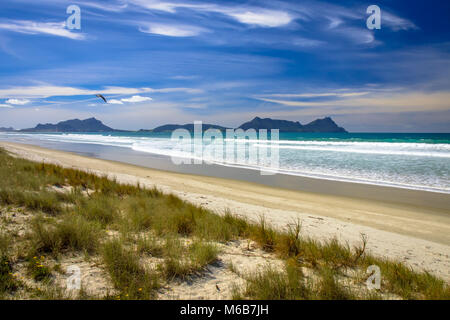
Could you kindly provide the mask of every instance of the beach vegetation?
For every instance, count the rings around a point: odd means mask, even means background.
[[[69,250],[76,251],[84,251],[88,253],[93,253],[98,247],[101,230],[98,224],[91,222],[80,216],[69,214],[60,221],[56,222],[52,220],[48,221],[41,216],[37,216],[31,223],[31,231],[30,235],[32,252],[34,254],[46,253],[59,254]]]
[[[121,299],[151,299],[155,297],[155,291],[159,286],[158,278],[156,273],[150,269],[146,268],[141,265],[139,256],[136,252],[125,247],[121,241],[116,238],[105,243],[102,248],[102,256],[108,272],[115,287],[119,292],[118,297]]]
[[[230,296],[241,299],[380,299],[392,296],[399,299],[450,299],[450,289],[446,282],[428,272],[418,271],[401,262],[369,254],[366,249],[368,240],[363,234],[359,245],[352,245],[333,239],[319,241],[303,233],[300,220],[293,221],[284,229],[272,226],[263,215],[257,222],[227,211],[220,214],[185,201],[172,194],[166,194],[153,187],[120,183],[113,177],[46,163],[38,163],[14,157],[0,148],[0,208],[6,212],[14,211],[20,214],[20,231],[0,230],[0,297],[10,297],[20,288],[24,297],[46,299],[71,298],[60,288],[52,288],[48,283],[58,274],[52,266],[69,257],[84,255],[86,261],[100,265],[116,291],[106,293],[101,297],[109,299],[156,299],[162,287],[174,282],[201,277],[209,267],[221,260],[222,248],[233,241],[248,241],[248,255],[256,255],[250,247],[252,242],[264,256],[283,263],[284,268],[269,266],[246,272],[240,271],[239,266],[230,262],[228,268],[245,282],[242,288],[234,286]],[[380,266],[382,277],[380,290],[368,291],[365,285],[367,268],[372,265]],[[14,270],[25,265],[25,274],[40,287],[24,287],[14,274]],[[2,225],[14,228],[15,215],[2,216]],[[72,298],[93,298],[85,292]]]

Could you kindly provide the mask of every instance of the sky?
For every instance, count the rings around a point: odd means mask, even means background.
[[[383,0],[367,1],[313,1],[307,0],[287,1],[269,0],[249,1],[141,0],[81,1],[47,0],[0,1],[0,127],[28,128],[40,123],[55,123],[66,119],[96,117],[109,126],[120,129],[147,129],[167,123],[191,123],[196,120],[234,127],[257,116],[299,121],[303,124],[329,115],[340,125],[353,132],[450,132],[450,1]],[[366,8],[376,4],[381,10],[381,29],[369,30],[366,23],[369,15]],[[81,29],[68,29],[67,21],[69,5],[79,5]],[[99,92],[108,99],[108,104],[96,97]]]

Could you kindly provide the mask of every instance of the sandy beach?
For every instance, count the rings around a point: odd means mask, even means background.
[[[407,190],[398,190],[391,192],[386,188],[370,186],[370,193],[378,193],[378,197],[370,196],[364,199],[364,192],[346,192],[346,194],[356,193],[354,197],[340,195],[327,189],[331,184],[318,180],[314,181],[314,192],[283,189],[250,182],[150,169],[123,163],[86,157],[67,152],[52,150],[35,146],[5,142],[0,142],[1,147],[18,156],[34,161],[58,164],[62,166],[84,170],[116,178],[119,182],[144,185],[150,187],[155,186],[164,192],[174,194],[185,200],[205,207],[221,214],[228,210],[235,214],[244,216],[256,220],[263,214],[275,227],[282,228],[298,218],[302,221],[302,234],[319,239],[328,239],[335,237],[352,245],[360,241],[362,233],[368,237],[368,250],[376,255],[400,260],[419,270],[426,270],[450,282],[450,195],[444,194]],[[343,182],[334,182],[335,189],[359,188]],[[360,190],[368,190],[366,186],[361,186]]]

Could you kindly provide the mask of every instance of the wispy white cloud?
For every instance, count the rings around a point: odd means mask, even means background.
[[[393,14],[386,11],[382,11],[381,17],[382,21],[382,25],[386,25],[390,28],[395,31],[400,31],[415,30],[419,29],[413,22],[408,20],[404,18],[399,17]]]
[[[329,23],[329,28],[332,29],[333,29],[343,24],[344,20],[338,17],[330,16],[331,17],[327,17],[330,22]]]
[[[298,28],[297,24],[292,23],[297,20],[301,20],[303,24],[311,23],[315,24],[325,19],[329,21],[311,37],[292,36],[289,40],[289,44],[300,49],[318,47],[330,41],[325,33],[334,32],[336,39],[343,39],[354,44],[374,46],[382,44],[375,37],[374,33],[366,28],[363,21],[367,14],[358,7],[349,7],[318,1],[314,1],[301,4],[279,2],[277,7],[267,2],[263,2],[258,5],[228,5],[213,3],[205,3],[185,1],[145,0],[130,0],[133,4],[147,9],[176,14],[179,9],[188,9],[202,14],[203,18],[212,19],[206,14],[220,14],[238,22],[249,26],[267,28],[274,28],[290,25]],[[203,33],[201,29],[191,26],[187,28],[180,27],[176,24],[166,24],[161,26],[157,25],[139,29],[143,32],[172,36],[184,37],[195,36]],[[395,31],[418,29],[412,21],[389,12],[383,8],[382,13],[382,26]],[[269,44],[266,40],[262,41],[260,36],[253,42]],[[249,42],[249,37],[238,38]]]
[[[348,27],[348,24],[356,21],[360,21],[366,17],[365,9],[364,6],[351,7],[330,3],[318,1],[313,1],[306,4],[293,4],[290,9],[301,14],[304,14],[309,20],[317,20],[321,18],[325,18],[329,21],[328,28],[331,29],[335,29],[341,27]],[[382,27],[388,27],[394,31],[407,30],[419,29],[413,22],[405,18],[398,16],[388,10],[385,6],[381,6],[381,11]],[[364,11],[360,10],[364,7]]]
[[[197,4],[185,2],[172,2],[157,0],[129,0],[129,2],[135,5],[151,10],[155,10],[162,11],[170,13],[175,13],[178,8],[184,8],[200,10],[207,10],[215,6],[211,4]]]
[[[109,101],[108,99],[108,104],[116,104],[123,105],[123,102],[119,100],[115,99],[110,99]]]
[[[199,77],[195,75],[186,76],[188,75],[176,75],[178,76],[174,76],[170,77],[170,79],[177,80],[191,80],[196,79]]]
[[[13,108],[13,106],[5,104],[0,104],[0,108]]]
[[[330,92],[326,93],[312,93],[290,94],[275,94],[265,95],[271,97],[292,98],[311,98],[332,97],[350,97],[366,95],[370,92],[347,92],[343,93]]]
[[[339,28],[334,31],[339,34],[339,35],[348,39],[355,43],[360,44],[371,44],[375,43],[375,37],[372,31],[369,30],[365,28],[346,27],[344,28]]]
[[[124,98],[120,100],[124,102],[136,103],[148,101],[154,100],[153,99],[149,97],[139,96],[140,95],[136,95],[129,98]]]
[[[0,98],[8,98],[12,96],[16,97],[25,98],[45,98],[55,96],[70,96],[93,95],[97,94],[99,90],[82,89],[73,87],[56,86],[48,85],[43,85],[39,86],[19,87],[15,87],[4,89],[0,89]],[[100,91],[104,94],[134,94],[143,92],[147,91],[144,89],[132,88],[112,87],[108,87]]]
[[[185,109],[206,109],[208,108],[208,104],[204,103],[202,104],[183,104],[181,107]]]
[[[288,24],[295,18],[287,12],[274,10],[262,9],[250,9],[246,10],[226,9],[222,8],[216,10],[216,11],[227,15],[231,17],[244,24],[254,25],[261,27],[280,27]]]
[[[27,99],[9,99],[5,101],[5,103],[13,105],[24,105],[30,103],[31,101]]]
[[[39,85],[41,86],[16,87],[0,89],[0,98],[8,98],[13,97],[25,99],[28,98],[45,98],[59,96],[81,96],[94,95],[100,92],[104,95],[129,95],[145,93],[166,93],[181,92],[190,94],[202,92],[200,89],[190,88],[162,88],[158,89],[150,88],[139,88],[117,87],[111,87],[111,86],[96,90],[76,88],[76,87],[57,86],[47,85]]]
[[[197,36],[201,34],[209,31],[209,30],[199,27],[187,25],[177,25],[161,23],[151,23],[146,25],[139,28],[139,31],[145,33],[161,35],[173,37],[190,37]]]
[[[117,4],[118,5],[112,4],[108,4],[104,2],[99,3],[92,1],[87,2],[81,1],[77,1],[77,5],[81,7],[90,7],[92,8],[110,12],[122,12],[126,10],[128,6],[128,4],[127,3]]]
[[[79,1],[81,0],[73,1],[51,0],[39,0],[39,5],[59,5],[63,2],[67,2],[68,6],[71,2],[81,7],[84,12],[83,8],[92,8],[104,11],[111,12],[122,12],[126,10],[129,6],[127,2],[129,1],[127,0],[95,1]],[[24,4],[35,4],[38,2],[35,0],[15,0],[15,2],[20,2]]]
[[[0,22],[0,29],[26,34],[43,34],[56,36],[68,38],[74,40],[82,40],[86,39],[85,34],[80,33],[72,32],[65,28],[65,22],[37,22],[25,20],[10,20],[12,21]]]
[[[324,45],[326,42],[318,40],[313,39],[309,39],[301,37],[296,37],[291,41],[293,45],[294,45],[297,47],[307,48],[311,48]]]
[[[219,13],[227,16],[241,23],[251,25],[262,27],[278,27],[286,25],[293,21],[295,17],[287,11],[275,10],[265,8],[246,6],[228,6],[213,4],[197,4],[185,2],[171,2],[155,0],[131,0],[130,2],[138,6],[151,10],[157,10],[172,13],[176,13],[177,9],[183,8],[203,12]]]
[[[152,98],[138,95],[135,95],[129,98],[115,99],[108,99],[107,102],[108,104],[115,105],[124,105],[124,103],[139,103],[153,100]],[[98,104],[95,104],[91,106],[98,106]]]
[[[147,92],[156,93],[172,93],[181,92],[185,93],[194,94],[202,93],[203,91],[202,89],[192,88],[187,88],[180,87],[176,88],[162,88],[158,89],[148,88],[144,88],[148,90]]]
[[[269,102],[289,107],[296,107],[303,108],[304,114],[314,114],[319,107],[321,112],[327,111],[328,113],[339,114],[368,113],[392,113],[415,112],[422,112],[450,110],[450,92],[446,91],[426,93],[427,92],[415,92],[407,91],[405,92],[374,92],[370,94],[366,93],[362,97],[357,94],[343,96],[338,94],[334,99],[329,99],[325,101],[311,101],[287,100],[261,97],[257,98],[262,101]]]

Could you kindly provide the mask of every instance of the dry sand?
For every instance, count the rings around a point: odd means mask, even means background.
[[[124,183],[139,183],[146,186],[155,186],[164,192],[174,194],[185,200],[205,207],[221,214],[227,211],[256,220],[262,215],[276,227],[281,228],[299,218],[302,222],[302,234],[319,239],[328,239],[335,237],[352,245],[360,242],[361,233],[369,237],[368,250],[374,254],[402,261],[419,270],[426,270],[450,282],[450,208],[437,208],[396,203],[395,199],[388,199],[384,202],[364,199],[288,190],[270,187],[252,183],[225,179],[184,174],[155,170],[116,162],[89,158],[65,152],[46,149],[35,146],[4,142],[0,142],[0,146],[17,155],[34,161],[58,164],[67,167],[85,170],[98,174],[105,174]],[[449,195],[442,194],[443,202],[448,201]],[[426,199],[427,193],[422,195]]]

